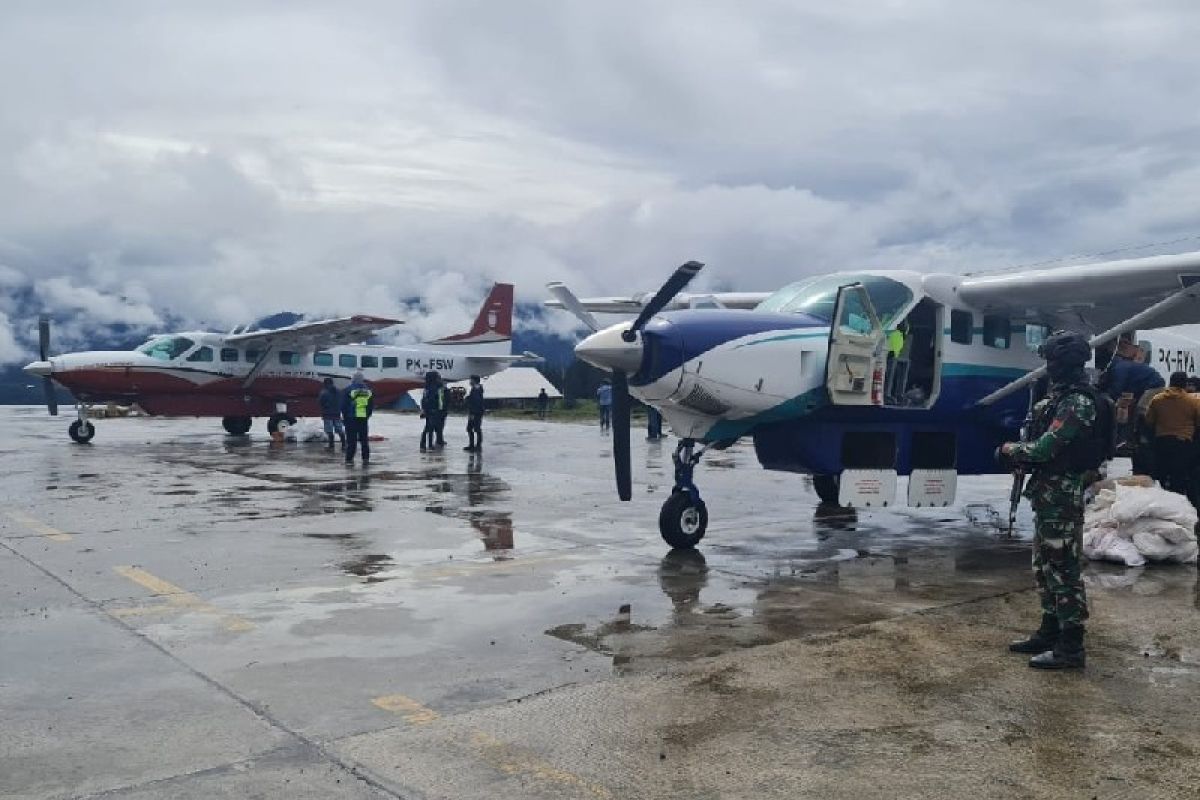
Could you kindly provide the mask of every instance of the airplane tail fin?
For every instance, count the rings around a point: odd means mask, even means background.
[[[427,342],[432,345],[479,345],[478,350],[498,354],[511,352],[512,326],[514,299],[514,288],[512,284],[496,283],[483,303],[471,329],[467,332],[449,336]]]

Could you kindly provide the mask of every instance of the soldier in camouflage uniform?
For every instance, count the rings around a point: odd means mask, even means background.
[[[1033,562],[1043,619],[1038,630],[1028,638],[1009,645],[1012,652],[1035,654],[1029,666],[1044,669],[1082,668],[1085,663],[1083,637],[1088,608],[1081,572],[1082,532],[1085,488],[1095,479],[1103,456],[1096,457],[1098,398],[1087,382],[1084,366],[1092,355],[1088,340],[1079,334],[1059,331],[1047,339],[1040,353],[1046,358],[1050,387],[1049,394],[1034,407],[1027,441],[1003,444],[999,455],[1011,465],[1033,471],[1026,492],[1036,516]]]

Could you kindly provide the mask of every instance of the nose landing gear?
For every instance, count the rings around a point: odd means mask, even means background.
[[[95,427],[88,418],[88,406],[80,404],[76,406],[77,414],[77,419],[71,423],[68,429],[68,434],[73,441],[80,444],[85,444],[90,442],[94,436],[96,431]]]
[[[660,535],[672,548],[693,549],[705,535],[708,519],[707,509],[693,480],[694,469],[707,448],[696,450],[694,439],[682,439],[678,445],[672,457],[675,475],[675,483],[671,494],[663,504],[659,518]]]

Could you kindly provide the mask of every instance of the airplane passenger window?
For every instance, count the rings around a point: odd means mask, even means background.
[[[235,348],[222,348],[220,352],[220,360],[223,362],[237,362],[239,359],[239,351]]]
[[[247,362],[256,363],[261,357],[262,353],[258,350],[245,350],[245,359]]]
[[[1029,350],[1036,353],[1041,345],[1043,344],[1050,334],[1050,327],[1031,323],[1025,325],[1025,336],[1026,344]]]
[[[352,354],[341,354],[338,358],[338,363],[340,367],[351,368],[355,368],[357,365],[357,357]]]
[[[960,310],[951,310],[951,341],[960,344],[969,345],[973,343],[973,330],[974,322],[972,313]]]
[[[299,354],[292,351],[279,351],[279,363],[283,365],[299,365]]]
[[[364,355],[361,359],[361,366],[364,368],[378,368],[378,357],[374,356],[368,356]]]
[[[186,358],[188,362],[211,362],[215,359],[212,347],[203,346],[198,349]]]
[[[801,313],[813,316],[824,322],[832,322],[839,287],[860,282],[866,290],[878,317],[885,326],[891,323],[914,299],[910,289],[902,283],[893,279],[876,275],[854,274],[835,274],[792,284],[774,293],[757,306],[756,310],[783,313]]]
[[[319,366],[333,366],[333,358],[332,354],[324,352],[319,352],[314,354],[313,359],[314,365]]]
[[[385,357],[382,358],[382,365],[383,369],[391,369],[398,368],[398,357]]]
[[[138,352],[159,360],[167,361],[176,359],[193,346],[194,342],[184,337],[160,337],[150,341],[138,348]]]
[[[1009,349],[1011,336],[1011,321],[1006,317],[990,315],[985,315],[983,329],[984,344],[989,347],[1000,349]]]

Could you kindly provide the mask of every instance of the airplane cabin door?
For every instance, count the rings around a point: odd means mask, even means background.
[[[885,332],[872,304],[866,288],[861,284],[852,284],[839,288],[830,334],[826,368],[826,384],[831,402],[836,405],[857,406],[881,405],[883,401],[883,381],[885,365]]]

